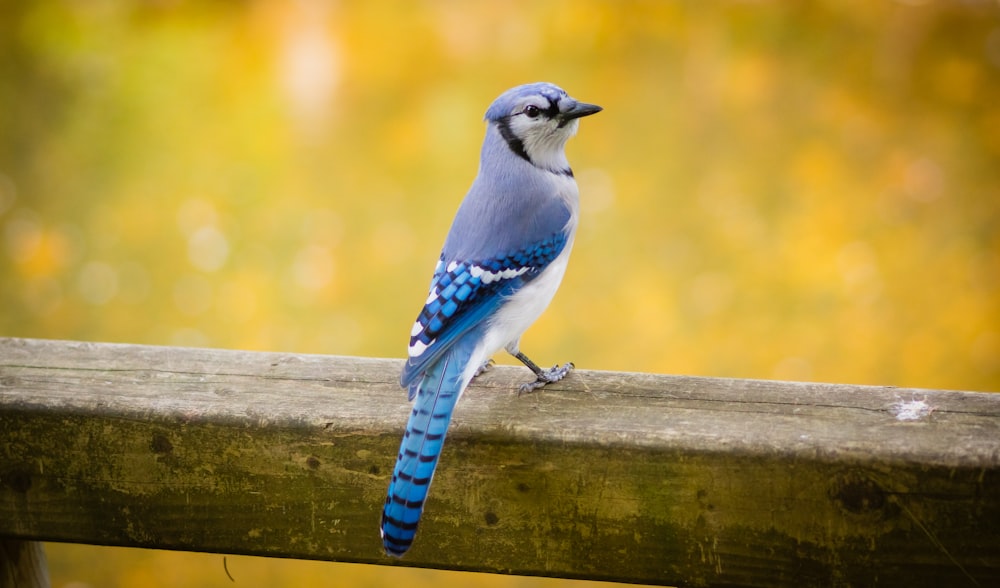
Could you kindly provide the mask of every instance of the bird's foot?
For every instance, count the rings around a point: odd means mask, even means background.
[[[540,388],[550,383],[556,382],[562,379],[575,367],[573,363],[569,362],[561,366],[557,365],[547,370],[543,370],[539,369],[536,373],[537,379],[533,382],[523,384],[520,386],[518,395],[528,393]]]
[[[474,374],[473,379],[488,371],[495,365],[495,361],[491,358],[490,358],[480,366]]]

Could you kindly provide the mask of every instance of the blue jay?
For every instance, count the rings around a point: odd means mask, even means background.
[[[574,367],[571,363],[542,370],[518,349],[521,335],[545,310],[562,280],[575,235],[579,213],[578,189],[564,151],[565,142],[577,132],[580,118],[600,112],[602,107],[576,101],[560,88],[547,82],[518,86],[501,94],[486,111],[487,128],[478,174],[455,217],[433,275],[427,299],[411,331],[407,358],[400,381],[415,402],[402,440],[381,518],[381,533],[386,553],[400,557],[411,547],[455,404],[471,380],[491,365],[491,356],[503,348],[523,363],[536,375],[536,381],[520,386],[523,393],[560,380]]]

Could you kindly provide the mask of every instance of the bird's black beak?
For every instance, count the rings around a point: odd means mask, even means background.
[[[576,102],[565,112],[561,113],[561,117],[567,122],[571,120],[591,115],[599,112],[603,110],[602,106],[580,102]]]

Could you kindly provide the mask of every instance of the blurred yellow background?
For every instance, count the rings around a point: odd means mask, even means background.
[[[401,357],[453,213],[476,172],[485,108],[500,92],[516,84],[544,80],[559,84],[576,98],[605,106],[605,112],[585,120],[568,150],[582,193],[582,221],[568,275],[551,308],[524,338],[522,348],[543,365],[571,360],[582,368],[996,391],[1000,386],[1000,7],[995,1],[633,2],[314,2],[167,2],[20,2],[0,7],[0,335]],[[54,586],[230,586],[219,556],[49,545]],[[240,586],[356,585],[556,586],[561,581],[232,557],[227,564]]]

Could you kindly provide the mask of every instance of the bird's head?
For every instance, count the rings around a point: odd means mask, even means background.
[[[538,167],[560,173],[569,170],[564,151],[565,142],[578,130],[579,118],[600,112],[602,107],[577,101],[559,87],[549,83],[534,83],[515,87],[501,94],[490,106],[485,117],[489,124],[495,125],[503,138],[515,153]]]

